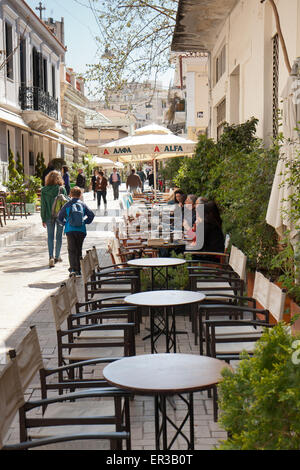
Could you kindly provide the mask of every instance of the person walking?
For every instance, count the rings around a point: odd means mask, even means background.
[[[41,191],[41,214],[42,224],[44,228],[47,228],[47,238],[49,258],[49,266],[50,268],[54,267],[55,263],[63,261],[60,256],[62,241],[63,227],[58,223],[57,219],[54,219],[52,215],[52,207],[55,200],[59,193],[68,196],[64,187],[64,182],[60,172],[54,170],[47,175],[45,181],[45,185]],[[54,255],[54,244],[55,231],[56,231],[55,258]]]
[[[118,173],[116,168],[113,168],[113,172],[111,174],[109,179],[109,183],[112,185],[114,197],[114,200],[118,200],[119,198],[119,186],[121,185],[121,181],[120,174]]]
[[[128,187],[131,193],[137,192],[138,187],[140,190],[142,187],[142,183],[140,177],[135,173],[135,169],[133,169],[132,168],[131,173],[128,177],[126,183],[126,187],[128,191]]]
[[[143,193],[144,190],[144,183],[146,179],[146,175],[144,171],[141,168],[137,173],[141,180],[142,184],[142,188],[141,189]]]
[[[77,176],[75,185],[81,188],[82,196],[81,194],[81,199],[83,199],[83,194],[85,190],[86,182],[86,178],[85,176],[82,168],[79,168],[78,170],[78,174]]]
[[[82,257],[82,246],[87,233],[86,228],[86,224],[91,224],[94,218],[94,214],[84,202],[80,200],[81,194],[81,188],[76,186],[71,189],[70,194],[71,200],[69,201],[63,206],[58,215],[58,221],[64,229],[67,239],[69,262],[69,268],[70,276],[74,274],[77,276],[81,276],[80,261]]]
[[[92,188],[94,199],[95,201],[96,199],[96,182],[98,174],[98,169],[94,169],[92,178],[91,179]]]
[[[100,209],[101,203],[101,198],[103,198],[105,215],[107,214],[107,201],[106,197],[107,193],[107,186],[108,182],[104,175],[103,171],[99,171],[96,181],[97,202],[97,209]]]
[[[62,169],[62,176],[64,181],[64,185],[68,196],[70,192],[70,178],[67,166],[63,166]]]

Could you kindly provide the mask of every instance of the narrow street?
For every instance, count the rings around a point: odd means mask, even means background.
[[[5,347],[14,347],[23,337],[30,325],[36,325],[45,367],[57,366],[56,331],[50,301],[50,296],[68,276],[68,263],[65,236],[63,240],[62,258],[63,262],[50,269],[48,265],[48,257],[45,232],[39,220],[39,214],[35,214],[34,219],[37,224],[33,234],[0,249],[0,284],[1,302],[0,319],[1,323],[0,338]],[[136,396],[131,403],[131,414],[132,446],[133,450],[151,450],[155,449],[154,432],[154,401],[152,397]],[[220,439],[224,439],[226,435],[213,420],[212,409],[212,400],[207,396],[207,392],[195,393],[194,404],[195,426],[195,442],[196,450],[208,450],[213,449]],[[111,230],[113,218],[118,215],[119,201],[113,201],[112,190],[108,190],[108,216],[103,216],[103,209],[100,214],[96,213],[96,217],[90,227],[84,245],[84,252],[95,244],[103,261],[110,264],[110,259],[106,251],[107,241],[114,235]],[[195,346],[190,322],[188,316],[180,316],[177,321],[178,329],[188,333],[183,335],[178,335],[178,352],[187,353],[198,353],[198,346]],[[150,341],[143,341],[143,337],[147,334],[145,329],[149,320],[144,318],[140,333],[136,337],[136,354],[150,353]],[[7,443],[19,442],[18,418],[17,417],[7,437]],[[28,398],[39,398],[39,376],[28,388]],[[176,410],[169,410],[173,419],[182,419],[185,413],[183,404],[176,402]],[[96,210],[96,203],[93,199],[92,193],[85,193],[84,199],[92,210]],[[179,435],[177,446],[178,451],[186,449],[185,440]],[[97,443],[88,441],[82,444],[84,449],[97,449]],[[82,281],[78,277],[77,284],[79,297],[82,298]],[[97,373],[97,369],[91,367],[90,373],[92,377]]]

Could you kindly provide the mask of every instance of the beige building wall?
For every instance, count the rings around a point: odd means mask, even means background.
[[[241,0],[227,18],[221,30],[210,58],[211,75],[211,84],[210,97],[212,109],[212,117],[211,136],[217,139],[219,120],[223,110],[225,114],[225,120],[232,124],[242,123],[253,116],[259,119],[257,131],[258,136],[265,139],[266,143],[272,138],[273,132],[272,123],[273,109],[272,105],[273,91],[273,38],[276,33],[276,26],[273,11],[268,1],[263,4],[256,0]],[[279,12],[282,30],[286,43],[291,65],[300,54],[300,0],[277,0],[276,4]],[[280,97],[288,77],[288,72],[285,64],[281,46],[279,43],[279,77],[278,81],[279,107],[281,106]],[[220,55],[223,47],[225,47],[226,62],[223,75],[217,81],[216,70],[216,60]],[[222,104],[226,99],[226,109]]]

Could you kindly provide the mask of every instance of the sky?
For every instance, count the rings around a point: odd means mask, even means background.
[[[41,5],[47,9],[42,12],[43,19],[53,18],[60,21],[62,16],[64,18],[65,30],[65,45],[67,46],[66,61],[66,65],[74,70],[78,74],[84,73],[86,69],[86,64],[92,64],[96,62],[97,52],[97,43],[94,37],[101,34],[97,23],[97,19],[92,10],[83,5],[89,3],[85,0],[43,0]],[[167,88],[168,87],[173,73],[171,71],[159,78]],[[39,11],[35,9],[39,4],[39,0],[26,0],[27,3],[38,16],[40,15]]]

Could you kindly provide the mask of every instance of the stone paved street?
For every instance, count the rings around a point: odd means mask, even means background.
[[[64,236],[62,254],[63,262],[58,264],[52,269],[48,269],[48,257],[45,231],[42,226],[39,214],[35,214],[26,220],[16,221],[15,227],[24,225],[33,226],[23,239],[15,240],[11,237],[9,243],[2,243],[4,234],[10,232],[8,227],[12,227],[13,221],[9,221],[8,225],[0,234],[0,293],[1,297],[0,320],[0,341],[10,347],[14,347],[27,331],[30,325],[36,325],[41,346],[45,366],[57,365],[56,332],[49,297],[68,276],[68,266],[66,246],[66,240]],[[132,443],[133,450],[154,450],[154,407],[153,398],[136,396],[131,403]],[[220,439],[227,436],[212,419],[212,400],[208,398],[207,393],[195,393],[195,440],[196,450],[206,450],[213,449]],[[111,228],[111,223],[114,216],[118,215],[118,202],[112,200],[112,193],[110,188],[108,194],[108,217],[97,213],[84,244],[84,252],[95,244],[102,259],[107,263],[111,262],[105,249],[108,241],[113,235]],[[177,321],[178,330],[185,330],[187,334],[178,335],[178,352],[198,354],[198,348],[194,344],[189,317],[180,316]],[[137,348],[137,354],[150,353],[150,341],[142,339],[146,333],[147,319],[144,318],[140,334],[136,336]],[[7,437],[9,443],[18,441],[18,419],[17,417]],[[39,393],[38,388],[39,380],[37,377],[28,390],[27,398],[38,397]],[[96,210],[96,205],[91,193],[85,193],[85,200],[92,209]],[[170,410],[176,419],[183,416],[182,404],[178,403],[176,411]],[[178,438],[178,450],[185,450],[184,439]],[[80,278],[76,280],[79,292],[82,298],[82,282]],[[91,373],[96,373],[92,368]]]

